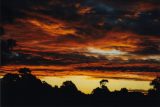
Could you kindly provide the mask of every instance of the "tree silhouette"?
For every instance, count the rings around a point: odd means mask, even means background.
[[[100,89],[99,87],[93,90],[92,93],[94,95],[99,95],[97,96],[101,95],[100,96],[106,95],[109,91],[110,92],[107,86],[104,85],[109,81],[104,79],[99,82],[100,84]]]
[[[159,92],[160,92],[160,77],[157,77],[157,78],[153,80],[150,84],[151,85],[152,85],[155,90]]]
[[[14,107],[37,106],[50,106],[54,107],[61,106],[61,105],[68,106],[82,104],[91,104],[92,107],[103,105],[103,104],[107,106],[117,106],[117,104],[121,106],[124,105],[128,107],[129,106],[134,102],[135,106],[145,106],[149,104],[154,105],[157,107],[159,107],[159,103],[160,99],[159,91],[160,80],[159,76],[150,83],[154,86],[154,89],[150,90],[149,90],[148,94],[144,95],[143,93],[139,92],[128,92],[127,88],[122,88],[120,91],[110,92],[105,84],[109,81],[107,80],[101,80],[100,83],[101,87],[95,88],[92,92],[92,94],[85,94],[79,91],[76,86],[72,81],[65,81],[59,89],[58,86],[53,87],[47,83],[42,81],[38,78],[35,76],[31,74],[31,70],[27,68],[22,68],[18,71],[20,73],[16,74],[7,73],[2,79],[0,79],[1,85],[1,90],[2,106],[7,107]]]
[[[121,88],[120,92],[124,93],[128,93],[128,89],[126,88]]]
[[[64,82],[63,82],[62,86],[60,88],[66,91],[78,91],[78,90],[75,84],[71,81],[66,81]]]
[[[22,74],[31,74],[31,70],[28,68],[20,68],[18,72]]]
[[[14,47],[17,45],[15,40],[11,39],[8,39],[7,42],[8,47],[11,52],[13,50],[13,46]]]
[[[5,40],[1,39],[0,38],[0,43],[1,57],[1,61],[0,65],[4,65],[10,62],[10,61],[13,57],[13,52],[12,52],[14,47],[16,46],[16,41],[12,39]]]
[[[129,93],[128,89],[126,88],[121,88],[120,92],[119,90],[119,95],[123,96],[127,96]]]
[[[3,35],[4,35],[4,28],[2,27],[0,27],[0,36]]]
[[[100,81],[100,86],[102,86],[100,87],[105,86],[106,83],[110,81],[106,80],[104,80],[104,79]]]

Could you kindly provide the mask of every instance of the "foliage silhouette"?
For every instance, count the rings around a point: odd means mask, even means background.
[[[160,77],[157,77],[157,78],[153,80],[150,84],[151,86],[152,84],[155,90],[160,92]]]
[[[110,92],[107,86],[105,86],[106,82],[110,82],[108,80],[104,80],[104,79],[100,81],[100,87],[99,87],[95,89],[93,89],[92,94],[95,96],[103,96],[109,93]]]
[[[102,86],[100,87],[105,86],[106,82],[110,82],[108,80],[104,80],[104,79],[100,81],[100,86]]]
[[[7,42],[9,50],[12,51],[13,50],[13,46],[14,47],[17,45],[15,40],[11,39],[8,39]]]
[[[122,93],[128,93],[128,89],[127,88],[123,88],[119,91]]]
[[[8,63],[8,61],[9,63],[11,59],[12,61],[13,55],[13,49],[16,45],[16,41],[12,39],[4,40],[0,39],[0,43],[1,55],[1,59],[2,57],[0,65],[4,65]]]
[[[27,68],[20,68],[18,72],[24,74],[30,74],[31,72],[31,70]]]
[[[61,106],[82,105],[87,105],[98,106],[102,105],[119,106],[130,106],[131,104],[137,106],[159,106],[160,97],[159,86],[159,78],[155,79],[151,82],[151,86],[152,84],[154,85],[154,89],[150,89],[147,94],[144,94],[140,92],[129,92],[127,88],[123,88],[119,91],[110,92],[107,86],[99,84],[101,86],[93,90],[91,94],[85,94],[78,90],[75,84],[71,81],[65,81],[60,87],[56,86],[53,87],[47,83],[43,81],[42,81],[30,73],[32,71],[27,68],[21,68],[18,72],[18,74],[13,74],[9,73],[4,76],[1,80],[1,89],[2,106],[6,107],[17,106],[23,107],[24,106],[50,106],[54,107]]]
[[[3,35],[4,35],[4,28],[0,26],[0,36]]]

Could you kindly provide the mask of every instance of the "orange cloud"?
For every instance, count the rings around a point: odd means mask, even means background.
[[[76,31],[73,29],[67,28],[65,27],[67,26],[62,23],[56,23],[46,24],[40,21],[34,20],[29,20],[27,21],[35,26],[39,27],[39,28],[47,33],[51,34],[49,35],[57,36],[62,35],[75,34]]]
[[[83,7],[81,8],[80,8],[78,13],[81,15],[85,15],[86,14],[91,13],[92,8],[90,7]]]
[[[156,76],[160,76],[160,73],[152,72],[123,72],[119,71],[109,72],[95,71],[86,70],[84,71],[75,70],[71,67],[67,66],[68,67],[56,66],[34,66],[18,65],[13,65],[9,66],[4,66],[0,69],[2,70],[0,71],[4,71],[3,73],[1,72],[0,75],[1,76],[5,74],[6,73],[11,73],[9,72],[15,73],[17,72],[19,68],[27,67],[31,69],[33,72],[31,73],[37,76],[70,76],[68,75],[73,76],[79,76],[77,75],[84,76],[91,76],[97,78],[108,78],[123,79],[127,79],[144,80],[150,81],[153,80]],[[135,64],[137,65],[124,65],[127,66],[141,66],[143,65],[139,65]],[[93,65],[95,65],[94,63]],[[153,66],[152,64],[151,66]]]

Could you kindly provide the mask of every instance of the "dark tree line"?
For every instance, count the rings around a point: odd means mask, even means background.
[[[13,50],[15,46],[17,46],[16,40],[9,38],[11,39],[4,39],[0,38],[0,65],[5,65],[6,64],[14,58],[14,55]],[[5,31],[3,27],[1,25],[0,28],[0,37],[4,35],[5,33]]]
[[[140,106],[152,106],[150,107],[159,106],[160,104],[160,77],[158,77],[152,81],[151,82],[152,87],[153,85],[153,89],[148,90],[148,94],[144,94],[140,92],[129,92],[127,88],[123,88],[119,91],[110,92],[106,85],[105,84],[110,81],[106,80],[101,80],[100,83],[100,87],[93,89],[93,90],[91,94],[85,94],[77,89],[76,85],[71,81],[65,81],[60,87],[56,86],[53,87],[47,83],[37,78],[33,75],[31,74],[31,70],[27,68],[23,68],[19,70],[17,74],[13,74],[9,73],[4,76],[1,80],[1,89],[2,107],[10,107],[14,106],[15,107],[20,106],[18,107],[29,106],[57,106],[62,106],[81,105],[85,105],[98,106],[103,105],[118,106],[116,105],[123,106],[127,106],[131,105]]]
[[[12,60],[12,57],[14,57],[13,50],[13,48],[17,45],[15,40],[14,39],[10,39],[4,40],[0,39],[0,45],[1,55],[0,53],[1,57],[0,55],[1,60],[0,65],[4,65],[11,60]]]

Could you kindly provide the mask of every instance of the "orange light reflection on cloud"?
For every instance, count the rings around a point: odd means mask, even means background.
[[[92,8],[90,7],[84,7],[80,8],[78,13],[81,15],[87,14],[91,12]]]
[[[153,79],[157,76],[160,76],[160,73],[158,72],[135,72],[137,71],[127,72],[115,71],[111,72],[106,70],[107,71],[101,71],[97,70],[95,71],[85,70],[83,71],[77,70],[73,68],[75,66],[38,66],[16,65],[12,65],[8,66],[5,66],[1,67],[1,71],[4,71],[0,73],[2,74],[0,75],[4,75],[6,73],[11,73],[9,72],[15,73],[17,72],[19,68],[23,68],[26,67],[31,69],[33,74],[39,76],[65,76],[70,75],[70,76],[74,75],[91,76],[95,78],[109,78],[120,79],[124,79],[141,80],[148,80],[148,81]],[[118,64],[113,64],[115,65],[110,65],[110,68],[111,67],[118,66]],[[143,66],[138,64],[137,64],[133,65],[132,66]],[[127,66],[131,66],[132,65],[125,65]],[[84,66],[86,65],[82,65],[80,66]],[[93,64],[94,66],[96,65],[94,64]],[[108,67],[109,67],[109,65],[107,65]],[[151,68],[153,66],[152,64]]]
[[[66,26],[62,23],[56,23],[50,24],[46,24],[40,21],[36,20],[29,20],[27,21],[34,25],[40,28],[50,34],[54,36],[65,35],[71,34],[75,34],[76,31],[75,30],[70,28],[66,28]]]
[[[98,47],[106,49],[108,48],[109,49],[119,49],[123,51],[126,51],[131,52],[136,50],[137,49],[137,45],[139,42],[139,40],[141,37],[132,33],[128,32],[121,32],[111,31],[107,33],[106,34],[105,38],[99,40],[93,44],[94,47]]]

